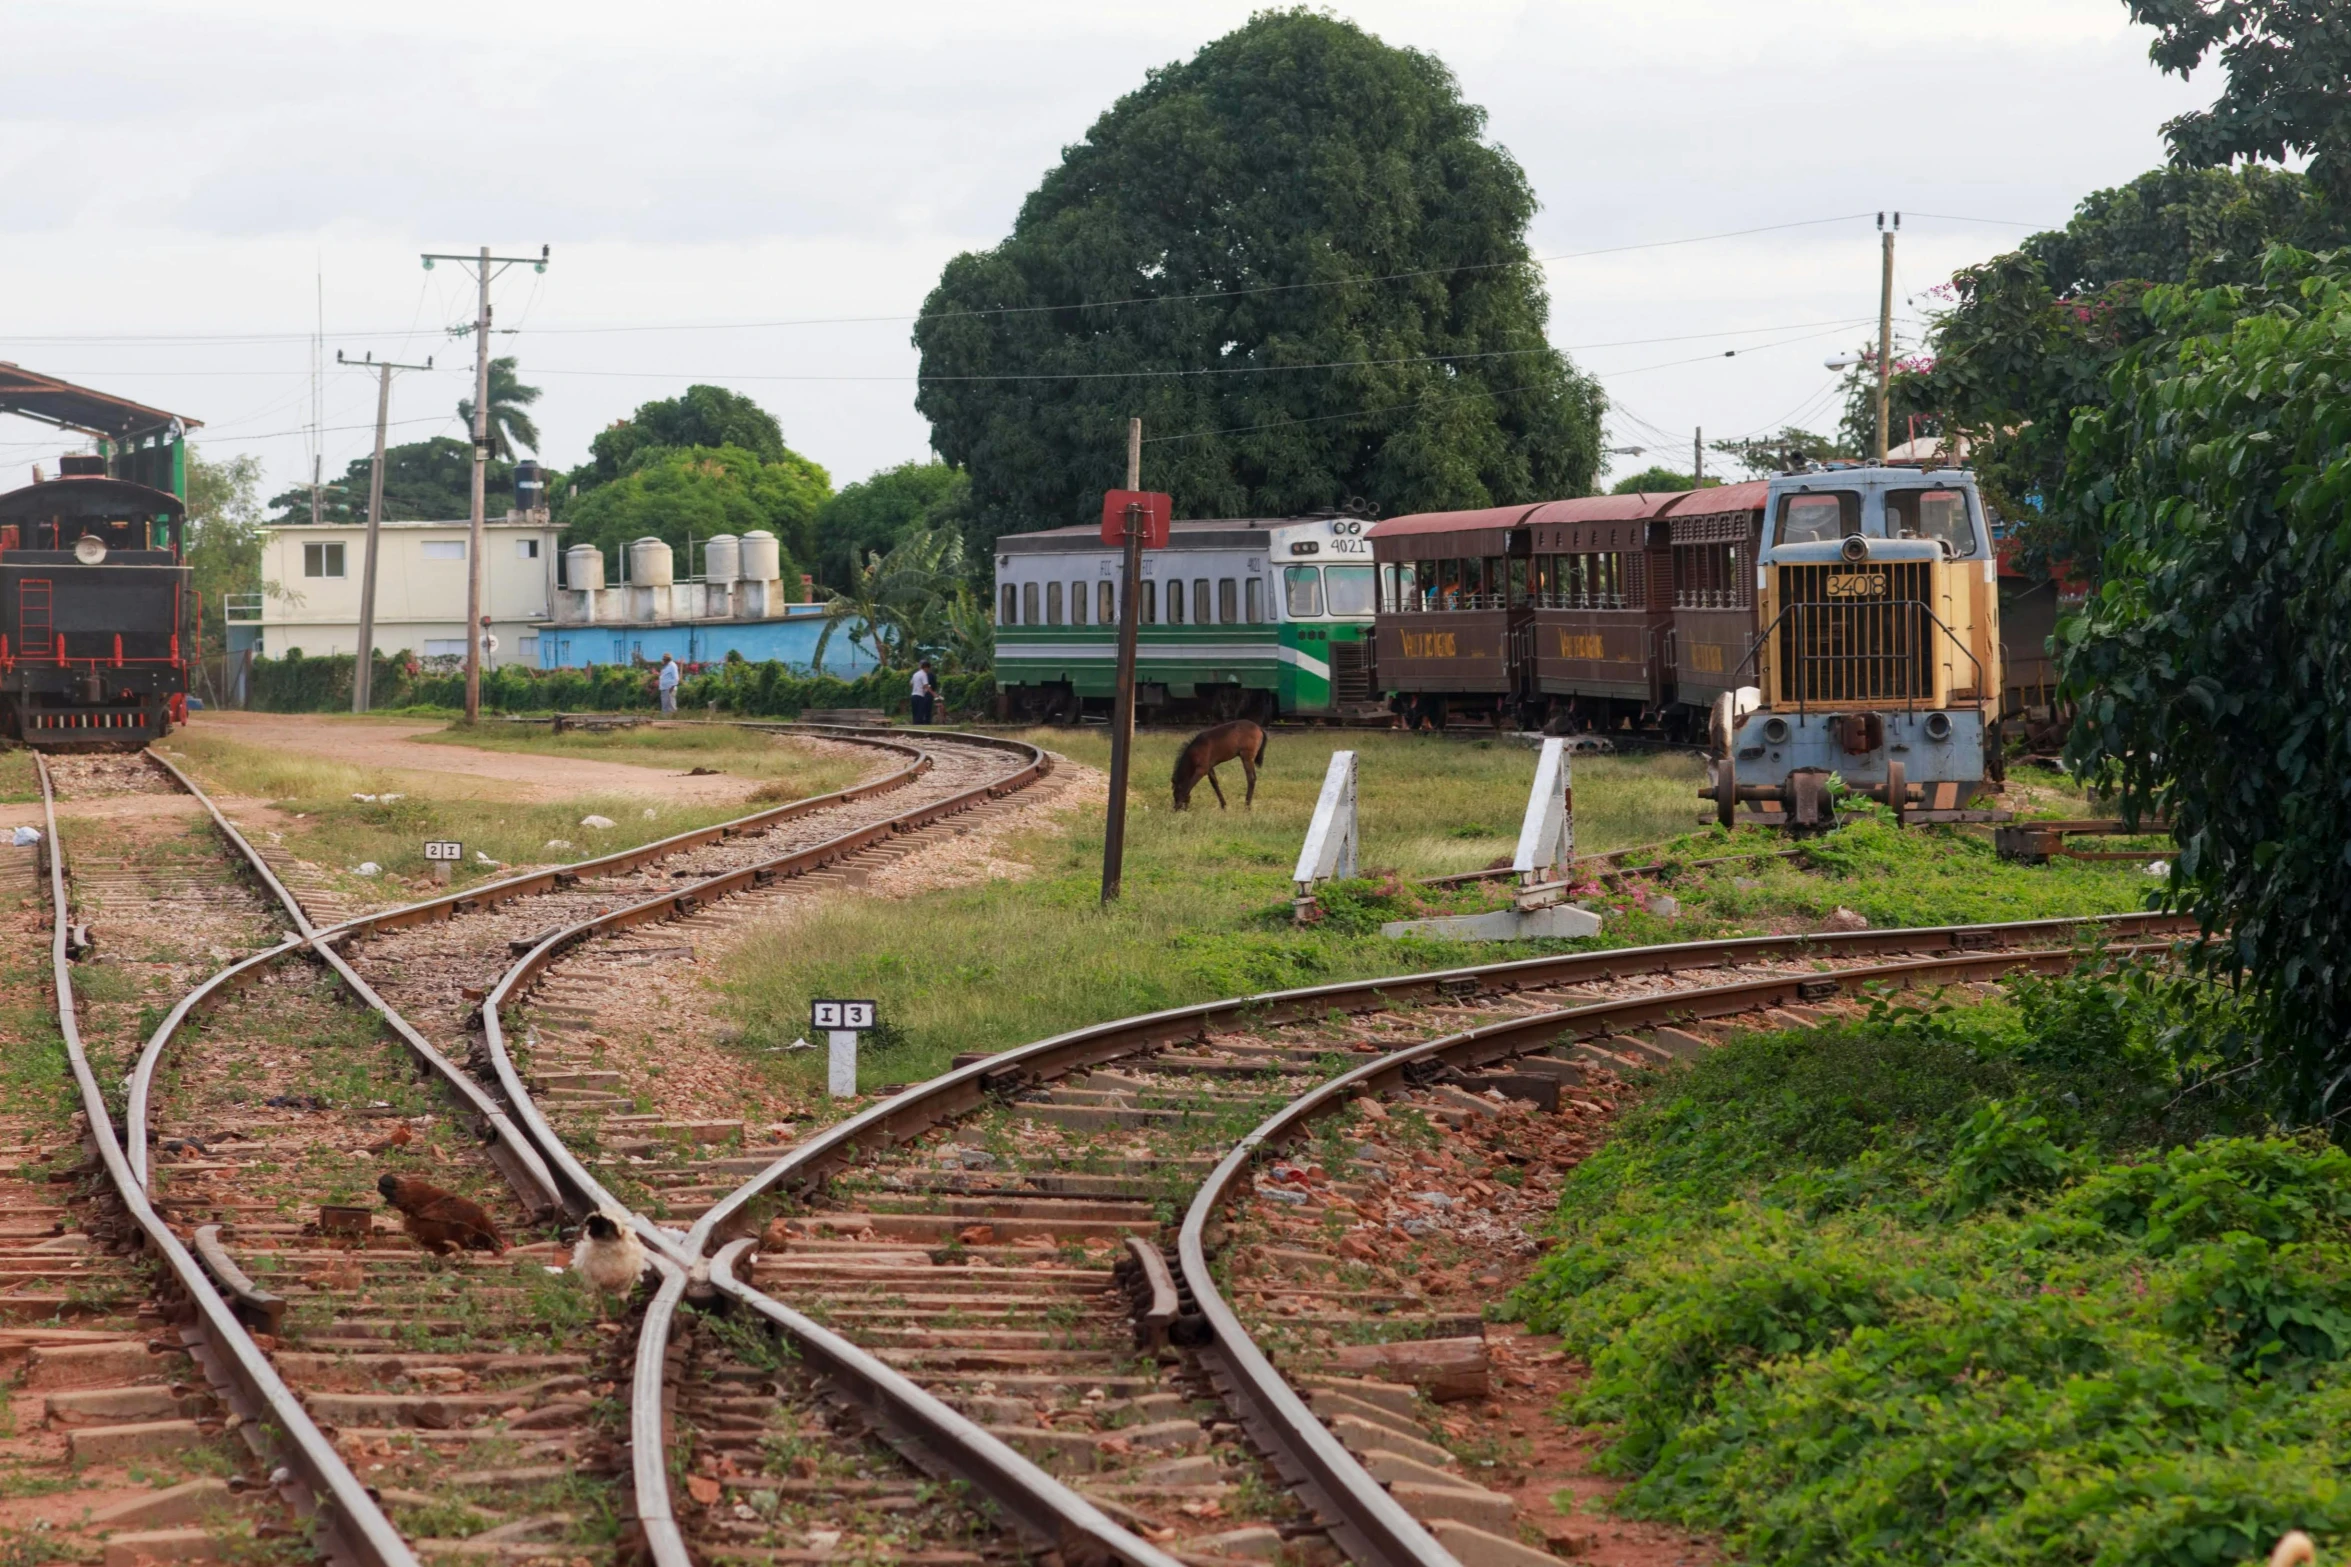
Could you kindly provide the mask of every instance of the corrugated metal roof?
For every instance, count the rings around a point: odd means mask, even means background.
[[[1687,516],[1757,510],[1765,504],[1769,480],[1752,480],[1739,483],[1681,493],[1663,510],[1670,515]]]

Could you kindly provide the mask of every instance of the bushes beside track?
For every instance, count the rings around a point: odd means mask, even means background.
[[[2230,1006],[2136,978],[2016,982],[2004,1003],[1941,1011],[1883,1008],[1861,1024],[1739,1039],[1647,1089],[1612,1141],[1570,1176],[1559,1212],[1559,1244],[1513,1305],[1593,1367],[1569,1413],[1614,1433],[1605,1464],[1629,1478],[1620,1507],[1727,1535],[1732,1552],[1751,1562],[2208,1564],[2259,1559],[2286,1528],[2351,1532],[2351,1157],[2320,1139],[2270,1136],[2258,1111],[2195,1079],[2181,1041],[2208,1042],[2240,1025]]]
[[[791,717],[811,709],[870,708],[899,713],[907,708],[909,672],[878,670],[848,681],[831,675],[800,676],[781,663],[732,661],[705,665],[683,677],[678,694],[680,712],[716,711],[742,717]],[[546,671],[511,665],[483,671],[481,707],[499,713],[655,711],[659,705],[652,667],[617,665]],[[274,712],[349,712],[356,660],[352,655],[308,657],[294,651],[282,659],[256,659],[248,683],[252,709]],[[376,658],[372,679],[373,705],[378,711],[404,708],[461,709],[465,702],[463,673],[415,671],[405,654]],[[984,712],[996,692],[992,673],[944,675],[940,683],[949,713]]]

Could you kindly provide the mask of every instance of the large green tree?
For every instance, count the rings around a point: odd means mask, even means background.
[[[2264,1075],[2281,1102],[2310,1117],[2337,1120],[2351,1107],[2351,944],[2344,941],[2344,891],[2351,852],[2351,416],[2351,258],[2278,248],[2260,284],[2154,288],[2136,308],[2145,326],[2115,365],[2100,406],[2077,410],[2062,501],[2104,545],[2101,588],[2059,634],[2065,674],[2081,713],[2068,748],[2073,762],[2117,789],[2125,817],[2164,814],[2180,844],[2169,889],[2194,909],[2264,1005],[2267,1025],[2242,1066]]]
[[[820,583],[833,588],[847,587],[869,553],[889,550],[912,534],[947,526],[959,531],[969,492],[968,476],[944,463],[909,461],[846,486],[823,505],[815,520],[812,569]]]
[[[386,520],[452,520],[470,517],[471,443],[448,437],[387,447],[385,458],[384,516]],[[365,522],[370,491],[371,456],[354,459],[340,477],[321,486],[320,513],[322,522]],[[485,471],[487,514],[504,515],[511,507],[513,464],[494,458]],[[307,523],[310,519],[310,491],[305,485],[276,494],[270,502],[277,523]]]
[[[785,556],[783,571],[787,585],[793,589],[810,553],[815,518],[832,491],[824,469],[787,449],[776,462],[737,446],[713,448],[664,449],[640,454],[626,473],[573,499],[565,515],[566,543],[592,543],[610,553],[643,536],[659,537],[673,546],[676,573],[682,577],[700,563],[691,558],[689,544],[723,533],[739,536],[755,528],[776,533]]]
[[[2176,162],[2193,167],[2224,167],[2241,158],[2282,162],[2289,153],[2308,154],[2310,175],[2335,204],[2351,213],[2351,15],[2339,0],[2126,0],[2133,19],[2160,29],[2149,56],[2165,72],[2186,78],[2215,51],[2227,73],[2223,93],[2210,109],[2182,114],[2163,127]]]
[[[1280,515],[1367,499],[1384,513],[1584,494],[1597,468],[1601,393],[1545,340],[1547,298],[1524,237],[1536,200],[1518,163],[1483,137],[1485,117],[1433,55],[1394,47],[1327,13],[1268,11],[1115,102],[1026,200],[1007,240],[949,262],[915,329],[923,379],[916,398],[941,456],[971,474],[975,550],[1007,531],[1082,523],[1099,514],[1099,494],[1124,482],[1127,419],[1145,420],[1144,485],[1173,493],[1178,515]]]
[[[788,455],[779,421],[749,398],[720,387],[696,384],[677,397],[648,401],[591,439],[591,461],[569,477],[582,491],[618,479],[644,454],[673,449],[737,447],[770,462],[782,461]]]
[[[2074,411],[2104,402],[2111,371],[2148,328],[2137,302],[2153,284],[2243,282],[2256,276],[2265,247],[2280,242],[2319,248],[2351,241],[2341,214],[2296,173],[2255,167],[2238,170],[2165,168],[2085,198],[2064,229],[2033,235],[2018,249],[1955,275],[1926,353],[1896,371],[1890,391],[1892,438],[1902,439],[1914,414],[1923,434],[1950,426],[1970,441],[1973,459],[1995,504],[2010,517],[2032,518],[2026,537],[2037,556],[2094,567],[2100,547],[2097,537],[2054,527],[2043,505],[2063,481]],[[1848,380],[1848,437],[1867,440],[1875,385],[1864,365]]]

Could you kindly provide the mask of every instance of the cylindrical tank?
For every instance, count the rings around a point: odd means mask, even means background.
[[[711,584],[732,583],[740,574],[740,548],[738,539],[732,535],[721,534],[709,537],[705,542],[704,565],[704,579]]]
[[[629,582],[635,587],[666,587],[672,585],[674,578],[672,548],[658,537],[647,536],[631,542]]]
[[[593,591],[604,587],[604,559],[601,549],[594,545],[578,544],[567,549],[564,556],[566,585],[571,591]]]
[[[517,462],[514,471],[514,511],[521,512],[536,510],[545,504],[543,471],[538,463],[527,459]]]
[[[781,573],[780,547],[775,535],[767,530],[751,530],[742,536],[740,543],[740,572],[745,581],[763,582],[777,580]]]

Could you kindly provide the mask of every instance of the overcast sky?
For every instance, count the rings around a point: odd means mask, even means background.
[[[395,381],[393,440],[462,434],[453,404],[470,391],[470,281],[459,267],[420,268],[420,250],[554,251],[545,276],[517,267],[497,281],[498,351],[519,356],[551,464],[578,463],[592,434],[642,401],[709,380],[754,396],[838,485],[927,452],[927,425],[913,413],[909,318],[951,254],[999,241],[1027,191],[1114,98],[1248,17],[1248,0],[1134,6],[1054,0],[809,5],[415,0],[364,8],[262,0],[180,5],[5,0],[0,38],[0,357],[201,419],[204,451],[259,454],[274,488],[306,479],[315,447],[331,477],[371,445],[373,377],[332,365],[336,349],[437,363]],[[1334,8],[1387,40],[1441,56],[1528,173],[1541,203],[1531,240],[1550,277],[1552,338],[1608,388],[1610,441],[1687,467],[1690,440],[1835,423],[1831,353],[1859,344],[1875,325],[1878,209],[1904,211],[1897,287],[1909,296],[2065,217],[2078,198],[2159,164],[2162,120],[2211,100],[2212,84],[2159,77],[2120,0],[1585,0],[1367,0]],[[0,417],[0,489],[65,448],[55,432]],[[315,437],[310,342],[323,299],[326,368]]]

